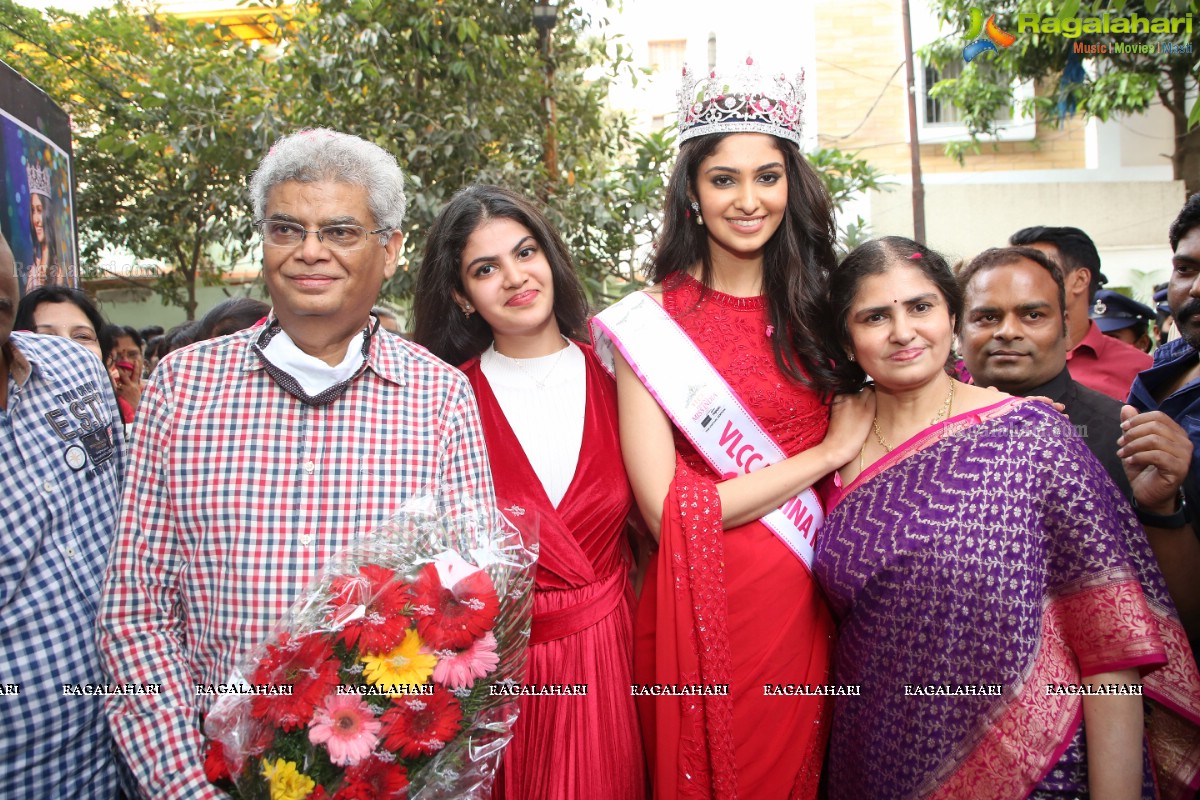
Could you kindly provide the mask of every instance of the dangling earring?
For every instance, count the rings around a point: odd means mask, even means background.
[[[855,355],[852,353],[848,353],[847,356],[848,360],[852,363],[856,361]]]
[[[465,318],[469,319],[473,312],[473,306],[467,302],[462,308],[463,313]]]
[[[702,217],[700,213],[700,207],[698,201],[691,201],[691,211],[695,214],[696,218],[697,225],[701,226],[705,225],[704,224]]]

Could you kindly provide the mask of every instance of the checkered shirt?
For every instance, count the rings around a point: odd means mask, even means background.
[[[0,411],[0,534],[3,544],[0,548],[0,797],[10,800],[44,800],[48,798],[91,798],[112,800],[117,780],[115,753],[105,720],[102,697],[88,693],[105,682],[93,634],[100,584],[117,516],[124,451],[120,417],[109,378],[96,355],[65,338],[13,333],[5,349],[9,357],[8,408]],[[79,687],[79,694],[64,693],[64,686]]]
[[[446,507],[492,497],[491,475],[474,397],[463,375],[402,338],[382,333],[372,338],[367,368],[336,401],[324,406],[307,406],[278,387],[250,346],[264,330],[260,326],[176,351],[160,363],[145,389],[132,436],[131,456],[118,531],[105,580],[98,627],[102,657],[117,682],[161,683],[161,696],[109,697],[107,709],[113,734],[138,778],[141,792],[156,799],[221,797],[203,774],[201,719],[216,698],[195,688],[229,682],[231,672],[268,633],[333,554],[383,523],[409,498],[435,494]]]

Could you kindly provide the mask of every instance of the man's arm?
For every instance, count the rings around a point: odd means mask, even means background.
[[[102,661],[116,684],[158,684],[160,693],[110,696],[105,705],[112,733],[138,780],[141,795],[158,800],[168,798],[221,798],[223,794],[208,784],[203,771],[202,738],[197,726],[194,687],[187,665],[184,624],[179,615],[179,579],[187,558],[176,532],[166,477],[173,409],[170,365],[162,365],[146,388],[133,437],[117,531],[107,567],[98,620],[98,642]]]
[[[451,509],[483,505],[494,508],[495,499],[491,471],[477,406],[469,382],[457,373],[451,385],[440,421],[440,445],[441,484],[437,489],[441,500]]]
[[[1187,634],[1193,640],[1200,638],[1200,542],[1191,523],[1178,516],[1180,489],[1191,465],[1192,445],[1186,431],[1163,412],[1153,411],[1139,414],[1133,406],[1124,406],[1121,413],[1123,434],[1118,441],[1118,451],[1132,487],[1137,512]]]

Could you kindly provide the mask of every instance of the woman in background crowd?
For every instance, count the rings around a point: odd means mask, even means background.
[[[124,424],[132,423],[141,398],[144,361],[141,336],[133,327],[108,324],[104,328],[103,337],[112,342],[110,355],[106,365],[117,396]]]
[[[40,287],[29,292],[20,300],[14,323],[14,329],[71,339],[94,353],[107,366],[112,341],[106,336],[102,337],[106,324],[104,319],[95,305],[83,291],[69,287],[56,285]]]
[[[212,308],[199,323],[195,341],[200,341],[230,334],[250,327],[269,315],[270,307],[267,303],[250,297],[228,298]]]

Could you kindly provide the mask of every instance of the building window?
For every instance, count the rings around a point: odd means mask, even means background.
[[[924,76],[923,97],[925,105],[924,125],[928,126],[945,125],[962,125],[961,110],[950,101],[934,99],[931,95],[931,90],[941,80],[961,77],[963,65],[957,61],[951,61],[940,70],[931,65],[925,65]],[[996,116],[997,122],[1007,122],[1013,119],[1011,108],[1005,107]]]
[[[680,74],[683,70],[686,46],[686,40],[648,41],[648,60],[650,69],[656,73],[672,76]]]
[[[948,100],[939,100],[931,96],[931,89],[941,80],[957,78],[962,75],[963,63],[952,59],[941,70],[927,63],[921,73],[920,98],[918,105],[921,142],[943,142],[967,138],[967,132],[960,109]],[[1014,117],[1014,108],[1023,98],[1032,96],[1032,83],[1018,85],[1014,92],[1014,107],[1005,107],[998,112],[996,118],[997,127],[996,140],[1029,140],[1035,137],[1034,119],[1018,111]]]

